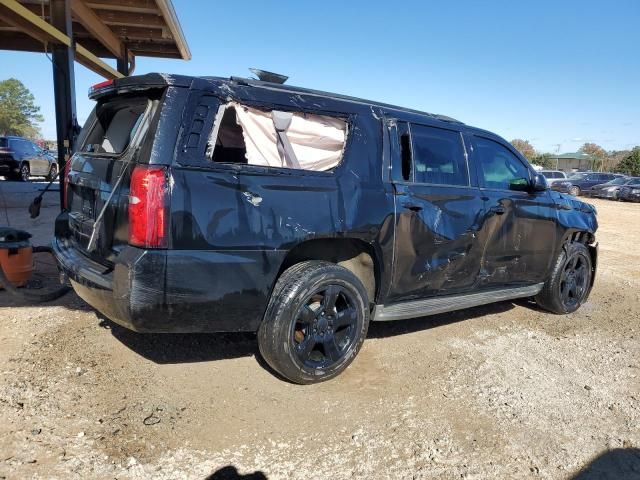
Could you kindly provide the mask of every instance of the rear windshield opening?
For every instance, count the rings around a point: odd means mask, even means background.
[[[96,109],[96,120],[86,138],[82,151],[94,153],[121,154],[127,149],[137,130],[149,103],[149,99],[143,98],[136,99],[116,100],[98,105]]]
[[[344,152],[347,136],[347,121],[338,118],[301,112],[266,111],[234,103],[229,103],[220,107],[208,144],[207,157],[215,163],[235,163],[307,170],[324,171],[332,169],[340,163]]]

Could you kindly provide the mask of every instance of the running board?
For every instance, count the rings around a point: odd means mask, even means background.
[[[489,291],[477,293],[436,297],[387,305],[376,305],[373,321],[382,321],[401,320],[449,312],[502,301],[535,296],[542,290],[544,284],[540,283],[535,285]]]

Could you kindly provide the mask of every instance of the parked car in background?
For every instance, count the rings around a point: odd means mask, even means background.
[[[585,191],[596,185],[604,183],[620,177],[625,177],[621,174],[594,172],[583,172],[573,174],[565,180],[559,181],[551,185],[551,189],[564,193],[568,193],[574,196],[579,196]]]
[[[621,187],[618,195],[619,199],[623,201],[640,202],[640,178],[634,176],[634,181],[627,184]]]
[[[559,181],[565,180],[567,178],[567,174],[565,172],[558,170],[542,170],[538,172],[543,175],[546,179],[549,186]]]
[[[591,189],[584,191],[584,194],[596,198],[604,198],[616,200],[618,199],[619,191],[622,186],[629,184],[637,183],[640,179],[637,177],[619,177],[608,182],[591,187]]]
[[[33,176],[41,176],[51,180],[57,175],[58,171],[57,159],[47,151],[43,150],[30,140],[21,137],[13,136],[0,137],[0,175],[12,180],[27,181]]]

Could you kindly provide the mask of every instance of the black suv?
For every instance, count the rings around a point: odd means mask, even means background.
[[[596,212],[592,206],[547,189],[546,182],[510,144],[498,136],[446,117],[349,97],[249,79],[148,74],[101,84],[90,95],[98,103],[81,133],[66,182],[66,211],[57,218],[54,251],[79,296],[115,322],[139,332],[257,331],[260,352],[269,365],[292,382],[311,383],[335,377],[352,362],[365,338],[370,321],[402,320],[511,299],[533,297],[542,308],[561,314],[575,311],[588,298],[596,269]]]
[[[58,172],[57,160],[30,140],[21,137],[11,136],[0,137],[0,175],[4,175],[9,179],[27,182],[31,176],[43,176],[50,180],[56,177]]]

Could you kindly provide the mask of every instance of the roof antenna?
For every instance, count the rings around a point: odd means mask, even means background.
[[[289,77],[287,76],[264,70],[253,68],[248,68],[257,78],[260,81],[279,84],[283,84],[287,81]]]

